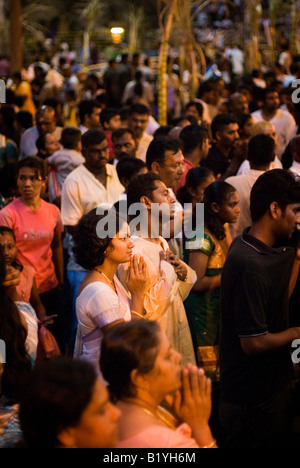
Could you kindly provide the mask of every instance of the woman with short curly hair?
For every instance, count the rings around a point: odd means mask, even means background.
[[[129,226],[117,213],[113,207],[109,212],[101,215],[97,214],[96,208],[83,216],[75,228],[73,237],[74,245],[73,249],[76,261],[79,265],[88,270],[87,274],[79,289],[76,301],[76,313],[78,321],[78,327],[75,346],[74,356],[86,359],[93,363],[98,373],[100,373],[99,364],[100,351],[102,339],[107,330],[121,321],[128,321],[132,318],[143,318],[143,304],[146,279],[146,265],[142,257],[132,256],[133,245],[129,236]],[[127,286],[130,296],[119,281],[115,274],[118,265],[130,261],[130,266],[127,278]],[[107,222],[109,230],[105,229]]]

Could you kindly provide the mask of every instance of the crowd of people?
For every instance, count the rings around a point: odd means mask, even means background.
[[[38,63],[7,78],[7,102],[0,107],[0,336],[6,352],[0,367],[0,447],[234,448],[296,447],[299,442],[299,367],[290,357],[296,340],[300,338],[299,304],[300,296],[300,106],[293,101],[291,82],[278,66],[263,75],[257,71],[234,76],[229,84],[219,75],[199,81],[198,98],[168,105],[168,125],[158,125],[156,104],[157,84],[148,63],[132,64],[125,54],[119,64],[113,59],[101,78],[92,73],[86,74],[62,57],[56,68]],[[39,352],[42,326],[56,341],[60,357],[47,358]],[[295,65],[290,72],[296,80],[300,67]]]

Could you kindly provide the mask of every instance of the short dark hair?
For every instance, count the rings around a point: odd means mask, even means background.
[[[223,128],[231,124],[238,124],[238,121],[236,117],[231,114],[220,114],[216,116],[215,116],[211,124],[212,137],[215,138],[217,132],[223,130]]]
[[[248,160],[256,166],[266,166],[274,160],[275,154],[275,142],[273,138],[269,135],[265,134],[259,134],[254,136],[249,140],[248,147]]]
[[[190,125],[191,124],[194,125],[198,125],[198,121],[196,117],[192,115],[188,115],[184,114],[180,116],[173,119],[172,122],[173,127],[181,126],[180,125],[180,123],[184,121],[188,121]]]
[[[79,422],[82,414],[90,402],[92,397],[97,378],[96,372],[91,364],[85,361],[63,357],[44,361],[36,365],[22,393],[19,414],[24,441],[28,448],[34,447],[57,448],[60,444],[59,435],[64,429],[76,426]]]
[[[300,135],[297,135],[291,139],[289,143],[289,147],[291,152],[297,152],[299,155],[300,151]]]
[[[41,176],[44,180],[46,176],[45,171],[45,167],[42,161],[36,157],[32,156],[28,156],[23,159],[20,160],[18,164],[17,175],[17,177],[21,168],[26,167],[30,168],[34,170],[36,176]]]
[[[88,79],[89,79],[93,81],[97,84],[99,85],[99,80],[98,76],[94,73],[88,73],[87,77],[85,78]]]
[[[117,110],[112,108],[102,109],[100,116],[100,120],[102,127],[104,124],[105,123],[109,123],[110,120],[114,117],[120,115],[120,112]]]
[[[192,199],[192,195],[189,192],[189,190],[196,190],[198,186],[202,184],[210,177],[214,177],[214,173],[208,168],[203,166],[199,166],[192,168],[187,172],[186,176],[185,185],[179,189],[176,195],[177,199],[183,207],[185,203],[191,203]]]
[[[129,111],[129,116],[134,115],[132,114],[146,115],[150,115],[150,108],[147,106],[143,104],[136,103],[136,104],[131,105]]]
[[[100,365],[101,371],[104,377],[109,384],[109,391],[114,398],[119,399],[126,397],[132,397],[136,395],[136,391],[132,383],[131,376],[132,371],[136,369],[139,374],[147,374],[153,370],[159,350],[160,340],[160,327],[156,321],[139,320],[120,323],[107,332],[103,339],[101,348]]]
[[[135,139],[133,131],[129,128],[128,127],[124,128],[120,128],[112,132],[111,138],[113,142],[116,139],[123,137],[123,136],[128,133],[133,137],[131,138]]]
[[[198,94],[197,97],[201,99],[204,95],[205,93],[210,92],[217,89],[218,85],[218,81],[214,78],[211,78],[201,83],[198,90]]]
[[[47,134],[48,133],[41,135],[37,138],[36,143],[35,142],[38,151],[38,155],[41,157],[42,157],[42,153],[41,155],[40,150],[46,149],[45,148],[45,138]]]
[[[87,131],[82,135],[81,139],[83,148],[87,148],[92,145],[101,144],[103,141],[107,139],[105,132],[102,129],[94,128]]]
[[[14,71],[12,75],[12,77],[17,79],[21,81],[22,80],[22,76],[20,71]]]
[[[14,231],[10,228],[6,226],[0,226],[0,234],[6,233],[10,234],[13,238],[15,242],[16,240]]]
[[[16,113],[16,121],[23,127],[21,128],[27,129],[31,127],[33,127],[33,118],[32,114],[28,111],[20,111]]]
[[[202,118],[203,112],[203,106],[200,102],[191,100],[185,107],[185,111],[186,111],[191,107],[195,107],[201,118]]]
[[[127,192],[127,199],[128,207],[135,203],[139,203],[141,198],[141,197],[145,196],[152,200],[153,191],[156,189],[155,181],[162,181],[160,176],[152,172],[148,172],[148,173],[140,175],[132,179],[128,187]]]
[[[65,126],[62,131],[60,142],[63,147],[67,149],[75,149],[80,141],[82,136],[80,131],[77,127],[71,126]]]
[[[97,207],[84,215],[82,217],[74,228],[73,236],[73,250],[76,262],[86,270],[93,270],[97,265],[101,265],[104,261],[105,257],[105,252],[111,244],[112,239],[116,234],[121,226],[122,220],[118,212],[113,208],[110,210],[107,209],[103,214],[97,214]],[[97,224],[105,218],[105,216],[115,216],[115,226],[116,230],[113,232],[108,232],[106,237],[99,236],[97,232]],[[122,221],[127,221],[127,219]]]
[[[161,125],[163,126],[159,126],[155,131],[153,135],[154,138],[161,136],[167,136],[172,129],[174,127],[170,125]]]
[[[238,121],[239,127],[240,129],[244,127],[244,126],[248,121],[248,120],[253,118],[250,112],[245,114],[240,114],[238,117]]]
[[[276,202],[281,210],[285,211],[287,205],[292,204],[300,203],[300,179],[291,172],[284,169],[274,169],[265,172],[257,179],[252,188],[250,196],[250,209],[251,217],[253,222],[260,220],[269,209],[272,202]]]
[[[129,179],[140,171],[141,169],[146,168],[146,164],[141,160],[140,159],[129,156],[125,156],[121,158],[117,164],[116,168],[118,176],[120,180],[124,178]]]
[[[101,108],[101,107],[100,103],[95,100],[83,100],[79,102],[78,108],[79,118],[81,123],[83,124],[84,122],[85,115],[91,115],[93,112],[94,108]]]
[[[151,170],[151,166],[154,161],[162,165],[164,164],[166,151],[170,151],[175,155],[181,148],[180,142],[168,136],[162,136],[153,139],[150,143],[147,150],[146,155],[146,163],[148,170]]]
[[[206,128],[199,125],[188,125],[181,130],[179,138],[182,143],[182,149],[183,153],[188,153],[196,148],[198,145],[203,143],[203,141],[209,138],[208,130]]]
[[[271,86],[269,87],[267,87],[262,90],[262,97],[265,102],[265,100],[266,98],[269,93],[277,93],[279,96],[279,92],[278,91],[275,87]]]

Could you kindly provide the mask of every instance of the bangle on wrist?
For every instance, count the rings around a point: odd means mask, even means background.
[[[200,447],[203,448],[211,448],[215,446],[216,444],[216,439],[213,439],[211,443],[207,445]]]
[[[135,315],[143,319],[144,319],[144,315],[141,314],[135,311],[131,310],[131,314]]]

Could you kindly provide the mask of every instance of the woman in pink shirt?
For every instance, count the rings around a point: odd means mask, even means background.
[[[45,307],[47,315],[59,314],[61,295],[60,289],[63,283],[63,255],[61,237],[63,226],[59,210],[56,206],[45,201],[41,198],[41,194],[45,188],[46,180],[43,163],[34,157],[27,157],[19,162],[17,177],[17,184],[20,196],[0,211],[0,224],[9,227],[14,231],[18,253],[18,259],[21,264],[33,266],[35,273],[35,279],[40,297]],[[53,332],[61,343],[59,331],[59,317],[54,326]]]

